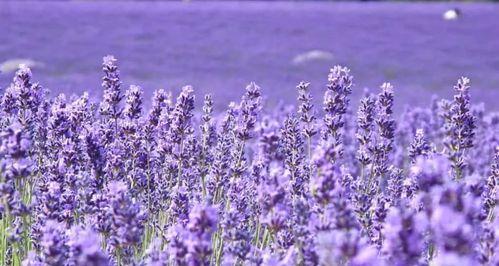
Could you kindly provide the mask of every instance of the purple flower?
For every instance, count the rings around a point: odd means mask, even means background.
[[[186,257],[188,253],[188,248],[185,242],[187,238],[188,231],[184,227],[180,225],[176,225],[169,228],[168,233],[167,240],[168,238],[169,243],[167,251],[169,255],[170,260],[176,265],[187,265]]]
[[[359,231],[355,230],[351,231],[343,231],[321,232],[317,233],[317,252],[319,260],[319,265],[334,265],[339,261],[345,262],[349,265],[380,265],[375,255],[376,253],[375,249],[369,246],[365,239],[361,236]]]
[[[383,195],[379,195],[376,199],[372,221],[373,225],[372,226],[372,231],[370,234],[372,235],[371,239],[372,241],[378,249],[380,249],[382,245],[384,236],[382,232],[388,209],[388,205],[386,200]]]
[[[478,242],[476,238],[476,232],[478,228],[480,201],[472,194],[466,192],[466,188],[462,183],[458,184],[451,183],[434,193],[435,200],[430,219],[432,231],[432,238],[436,246],[441,253],[437,255],[437,259],[439,255],[446,256],[452,253],[457,256],[469,259],[470,261],[474,261],[478,258],[474,244]]]
[[[403,191],[404,179],[404,177],[403,170],[398,168],[392,167],[388,169],[389,173],[387,184],[387,188],[388,200],[391,204],[396,204],[401,199]]]
[[[190,208],[189,201],[190,200],[187,189],[183,186],[177,186],[173,188],[172,195],[171,203],[169,207],[169,211],[171,216],[171,219],[179,224],[183,225],[187,223]]]
[[[430,151],[430,147],[425,137],[423,129],[418,129],[415,134],[414,139],[409,149],[409,158],[414,162],[415,162],[417,156],[426,156],[428,155]]]
[[[491,220],[494,213],[493,212],[499,200],[497,194],[498,192],[497,183],[499,179],[499,146],[497,146],[491,167],[490,174],[486,180],[485,188],[482,195],[483,213],[483,217],[485,217],[489,220]]]
[[[434,186],[441,185],[449,181],[450,168],[449,161],[443,156],[439,155],[435,155],[429,158],[419,157],[417,158],[415,164],[411,168],[411,172],[416,178],[418,188],[424,191],[428,191]]]
[[[327,205],[331,201],[334,196],[334,189],[337,184],[336,182],[339,178],[340,173],[338,168],[329,168],[331,169],[324,168],[320,175],[314,176],[310,183],[310,189],[312,194],[318,203],[323,206]]]
[[[1,106],[6,115],[10,115],[20,123],[21,125],[29,130],[33,129],[32,124],[35,119],[35,115],[39,106],[43,100],[44,92],[42,88],[38,83],[34,83],[31,81],[32,75],[31,70],[24,65],[20,65],[20,67],[16,74],[12,83],[6,90],[1,101]]]
[[[246,91],[244,95],[238,108],[240,112],[240,117],[239,117],[236,129],[236,134],[237,138],[243,141],[247,140],[251,138],[251,131],[255,126],[258,113],[261,108],[261,90],[259,86],[252,82],[246,87]]]
[[[291,183],[293,190],[293,194],[296,195],[302,194],[307,192],[306,187],[308,177],[306,171],[304,171],[303,159],[304,153],[304,144],[299,129],[298,124],[298,120],[292,117],[288,117],[284,122],[284,127],[282,130],[283,145],[286,168],[287,171],[289,171],[291,179]]]
[[[152,266],[163,266],[168,264],[168,257],[166,252],[162,250],[162,244],[160,239],[154,239],[145,253],[146,253],[146,257],[144,260],[145,265]]]
[[[480,244],[478,248],[479,256],[479,262],[486,265],[487,263],[492,264],[494,263],[494,260],[498,261],[499,259],[496,258],[497,250],[498,248],[496,247],[498,243],[496,231],[495,233],[493,226],[495,226],[492,222],[483,224],[483,228],[481,232],[480,240]],[[496,230],[497,232],[497,227]]]
[[[174,143],[180,144],[183,139],[184,135],[189,133],[192,129],[190,122],[193,115],[192,111],[194,110],[194,102],[195,98],[193,92],[193,88],[190,86],[184,86],[181,93],[178,97],[176,105],[172,113],[171,138]]]
[[[396,124],[392,116],[394,111],[392,111],[394,98],[393,91],[393,86],[389,83],[383,83],[381,87],[381,91],[378,95],[376,104],[377,106],[377,115],[375,122],[377,129],[375,144],[373,148],[373,160],[372,175],[376,177],[382,177],[387,173],[389,165],[390,153],[392,151]]]
[[[103,58],[102,68],[104,73],[104,77],[102,79],[102,86],[104,90],[103,97],[103,101],[100,107],[100,113],[105,116],[109,117],[115,124],[117,120],[121,115],[122,111],[120,103],[124,96],[121,91],[121,83],[119,75],[119,71],[116,63],[117,61],[112,55],[108,55]]]
[[[74,226],[68,231],[68,235],[67,244],[69,250],[68,253],[68,260],[70,265],[79,266],[106,266],[110,265],[109,263],[108,256],[102,252],[101,247],[101,240],[97,234],[89,228],[85,229],[78,226]]]
[[[31,163],[29,159],[29,153],[31,146],[31,142],[26,133],[20,124],[14,123],[0,134],[0,158],[2,159],[0,167],[7,180],[12,180],[18,178],[26,178],[31,172],[31,168],[30,170]]]
[[[31,146],[30,140],[26,138],[26,132],[18,123],[14,123],[4,131],[0,133],[0,215],[4,221],[9,224],[5,228],[4,234],[6,238],[5,249],[11,249],[13,243],[19,243],[23,234],[26,230],[26,215],[30,214],[30,209],[28,204],[22,199],[25,192],[25,184],[31,182],[30,176],[32,171],[31,162],[28,157]],[[14,252],[19,252],[17,248]]]
[[[215,160],[214,156],[214,152],[217,138],[216,127],[213,120],[213,103],[211,95],[207,94],[205,97],[203,109],[202,123],[200,127],[202,136],[201,143],[201,163],[201,175],[202,179],[203,193],[206,194],[206,176],[209,172],[210,166]]]
[[[47,265],[43,263],[41,259],[36,252],[32,251],[30,251],[27,256],[25,260],[22,262],[22,266],[44,266]]]
[[[187,259],[190,265],[210,265],[210,256],[213,252],[211,243],[212,235],[217,230],[218,216],[217,209],[213,207],[199,204],[193,207],[189,215],[189,221],[186,227],[189,233],[185,242],[188,250]]]
[[[141,206],[137,203],[129,196],[127,187],[125,183],[120,181],[114,181],[109,183],[106,192],[109,196],[109,205],[107,211],[108,219],[111,219],[110,238],[109,236],[110,251],[115,254],[115,259],[121,260],[124,263],[129,263],[133,256],[132,249],[135,246],[141,243],[142,237],[144,230],[144,222],[148,216],[141,210]]]
[[[126,92],[125,96],[126,98],[126,102],[125,107],[123,111],[124,116],[129,119],[132,120],[137,119],[140,117],[142,109],[142,96],[143,92],[141,88],[138,86],[132,85]]]
[[[158,124],[161,114],[166,107],[171,105],[171,94],[164,91],[164,90],[160,89],[155,91],[154,94],[152,101],[152,107],[149,112],[148,116],[148,120],[151,125],[155,127]]]
[[[94,177],[92,185],[98,188],[102,188],[104,179],[103,178],[104,172],[104,168],[106,163],[105,159],[105,150],[102,143],[100,138],[96,134],[92,132],[87,132],[89,133],[83,136],[84,140],[84,145],[87,158],[89,164],[89,168],[92,172]]]
[[[375,109],[375,98],[369,94],[362,98],[360,102],[359,109],[357,113],[357,127],[356,137],[359,143],[359,148],[357,152],[357,158],[361,164],[365,166],[371,163],[372,159],[372,153],[373,145],[372,140]]]
[[[302,124],[302,133],[307,139],[307,149],[311,150],[311,139],[317,132],[315,123],[316,117],[313,102],[312,104],[313,99],[309,91],[310,83],[300,82],[297,87],[299,95],[298,100],[300,103],[298,110],[299,118]],[[310,159],[311,155],[309,151],[308,156]]]
[[[383,242],[382,251],[386,256],[389,262],[394,265],[411,265],[418,264],[423,258],[423,253],[425,246],[424,236],[426,233],[428,222],[423,213],[418,213],[402,205],[391,208],[388,212],[383,229],[383,233],[385,238]]]
[[[353,78],[350,74],[350,71],[347,67],[335,66],[330,71],[328,78],[328,82],[327,89],[324,95],[323,110],[324,108],[324,129],[322,135],[323,138],[327,143],[328,148],[333,148],[337,154],[331,158],[334,161],[338,159],[342,156],[343,150],[342,146],[343,138],[341,129],[345,123],[344,117],[349,104],[349,99],[348,97],[351,93],[352,82]]]
[[[40,244],[42,252],[41,258],[44,263],[48,265],[52,265],[56,266],[61,265],[65,265],[67,258],[67,249],[66,242],[67,240],[64,234],[65,227],[62,224],[52,220],[48,220],[42,230],[42,236],[40,240]]]
[[[449,157],[452,163],[455,178],[459,179],[463,177],[463,171],[466,164],[465,151],[473,146],[473,142],[476,119],[471,112],[469,91],[470,87],[470,80],[462,76],[454,87],[456,93],[450,107],[444,114],[446,135],[444,142],[448,150]]]
[[[214,152],[214,159],[209,172],[207,186],[213,199],[214,203],[219,203],[225,193],[229,179],[229,172],[228,170],[230,166],[232,157],[231,150],[234,144],[234,139],[230,133],[235,120],[234,113],[230,110],[224,119],[222,127],[222,132],[219,133],[218,140]]]

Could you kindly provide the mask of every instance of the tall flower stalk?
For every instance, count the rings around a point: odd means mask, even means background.
[[[298,108],[298,112],[300,120],[302,124],[302,133],[305,137],[307,146],[306,146],[308,158],[310,160],[312,156],[312,137],[317,134],[316,124],[315,126],[316,117],[313,103],[313,99],[310,93],[309,89],[310,83],[304,82],[300,82],[297,87],[298,91],[298,100],[300,104]]]
[[[116,135],[118,130],[118,122],[122,115],[122,108],[120,104],[124,96],[121,90],[121,86],[120,73],[118,69],[116,57],[109,55],[103,58],[102,68],[104,73],[102,80],[102,86],[104,90],[103,95],[103,100],[100,107],[100,111],[101,115],[105,116],[109,122],[113,127],[114,135]]]
[[[327,149],[332,149],[332,155],[329,159],[333,162],[341,158],[343,154],[343,133],[342,128],[345,123],[344,117],[350,102],[349,98],[348,98],[352,91],[353,79],[348,68],[340,66],[335,66],[329,71],[327,89],[324,95],[323,109],[325,114],[323,120],[324,124],[324,128],[322,132],[322,137]]]
[[[445,125],[444,125],[446,134],[444,142],[449,157],[452,162],[455,178],[459,180],[463,177],[465,168],[467,163],[466,151],[473,147],[473,140],[475,128],[475,118],[471,112],[470,93],[470,80],[462,76],[454,87],[456,93],[451,104],[449,109],[444,113]]]

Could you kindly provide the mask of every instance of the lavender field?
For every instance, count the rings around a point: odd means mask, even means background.
[[[27,2],[0,2],[0,63],[21,58],[33,60],[38,79],[55,94],[62,92],[69,94],[88,91],[94,99],[100,97],[98,64],[99,58],[110,53],[120,58],[125,85],[141,84],[148,100],[155,89],[162,88],[178,91],[181,86],[190,84],[200,93],[213,93],[216,98],[216,109],[220,111],[231,101],[235,101],[249,81],[258,81],[269,101],[274,104],[281,100],[292,104],[294,85],[302,80],[310,81],[313,95],[317,97],[322,93],[328,69],[334,64],[348,65],[356,75],[353,97],[358,101],[364,87],[373,87],[387,80],[397,86],[398,101],[395,108],[400,111],[405,104],[427,104],[432,95],[450,96],[449,84],[464,74],[473,80],[475,100],[485,102],[488,109],[498,109],[494,100],[499,97],[499,5],[487,3],[457,3],[417,4],[394,3],[262,2],[194,2],[190,3],[168,2]],[[464,15],[459,21],[444,21],[441,14],[451,7],[459,7]],[[9,83],[13,72],[2,71],[0,66],[0,91]]]
[[[128,3],[118,10],[116,3],[74,2],[36,4],[0,3],[1,24],[0,56],[16,59],[1,65],[0,122],[0,265],[30,266],[199,265],[319,265],[386,266],[424,265],[447,266],[499,265],[498,242],[499,115],[495,98],[498,75],[493,74],[497,67],[493,17],[497,6],[482,4],[462,5],[463,15],[454,21],[443,21],[440,12],[446,5],[287,3],[193,3]],[[381,71],[389,65],[396,71]],[[407,17],[419,16],[417,23]]]

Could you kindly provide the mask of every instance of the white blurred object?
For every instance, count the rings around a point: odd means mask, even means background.
[[[461,11],[458,9],[457,8],[453,8],[446,11],[443,15],[443,19],[448,20],[455,20],[459,18],[461,14]]]
[[[332,53],[326,51],[320,50],[311,50],[297,55],[293,58],[292,63],[296,65],[302,64],[306,63],[310,61],[328,61],[333,59],[333,57]]]
[[[43,67],[43,63],[35,61],[31,59],[28,59],[17,58],[13,59],[10,59],[5,61],[0,64],[0,72],[3,73],[8,73],[17,71],[20,67],[20,65],[24,65],[29,68],[39,67]]]

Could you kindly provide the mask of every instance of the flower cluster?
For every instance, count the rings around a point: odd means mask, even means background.
[[[61,265],[66,266],[155,265],[499,265],[497,186],[499,174],[499,115],[471,103],[469,79],[459,78],[453,100],[434,100],[429,107],[409,107],[400,116],[394,109],[395,94],[392,84],[384,83],[377,92],[365,91],[355,114],[350,104],[354,83],[348,67],[336,66],[329,71],[322,104],[314,102],[311,83],[302,82],[297,85],[297,108],[264,109],[263,90],[253,82],[248,85],[240,101],[229,105],[224,113],[218,114],[212,95],[205,95],[201,103],[197,103],[193,86],[183,87],[177,97],[162,89],[155,91],[147,111],[144,106],[143,90],[134,84],[123,90],[117,59],[109,55],[103,60],[102,101],[94,104],[87,94],[69,97],[61,95],[52,98],[34,81],[30,69],[22,66],[0,99],[0,265]]]

